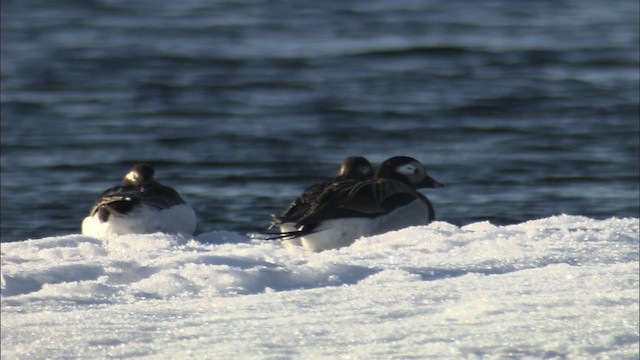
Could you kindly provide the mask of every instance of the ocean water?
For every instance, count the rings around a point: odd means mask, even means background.
[[[459,226],[485,220],[502,226],[564,213],[599,219],[639,216],[639,34],[637,1],[544,1],[528,3],[493,0],[475,4],[464,2],[406,0],[354,2],[327,1],[308,6],[286,1],[190,1],[168,2],[97,0],[81,2],[67,1],[6,0],[1,4],[1,238],[4,242],[79,233],[81,222],[101,190],[116,184],[134,162],[145,161],[155,165],[158,180],[177,189],[198,213],[198,234],[219,230],[241,233],[265,231],[272,213],[278,213],[307,185],[333,175],[343,157],[359,154],[377,163],[396,155],[410,155],[424,162],[431,176],[447,187],[425,192],[434,204],[438,219]]]

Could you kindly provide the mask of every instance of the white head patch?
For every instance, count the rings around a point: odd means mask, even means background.
[[[139,175],[136,171],[131,171],[126,175],[126,179],[134,183],[138,181]]]
[[[408,177],[410,177],[416,174],[417,172],[417,167],[416,165],[412,163],[407,163],[409,164],[404,164],[397,167],[396,167],[395,171]]]
[[[411,162],[406,164],[401,165],[395,168],[395,172],[404,175],[412,184],[417,184],[424,180],[425,174],[424,168],[421,165],[414,162]]]

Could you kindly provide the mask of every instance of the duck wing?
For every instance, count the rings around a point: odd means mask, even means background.
[[[108,189],[103,192],[96,201],[90,212],[90,216],[94,215],[101,208],[106,206],[113,209],[118,212],[124,213],[134,205],[141,202],[160,209],[165,209],[171,206],[183,203],[185,202],[174,189],[157,183],[150,183],[152,184],[137,186],[116,186]]]
[[[308,212],[296,223],[297,227],[316,224],[323,220],[348,217],[373,217],[385,214],[416,199],[416,191],[409,186],[399,181],[388,179],[379,179],[363,181],[344,181],[333,184],[324,191],[310,207]]]
[[[308,211],[309,207],[313,202],[325,189],[325,188],[331,184],[330,182],[321,182],[313,184],[305,189],[302,194],[291,202],[286,210],[279,215],[272,215],[272,221],[269,229],[280,226],[282,223],[295,222],[302,217]]]

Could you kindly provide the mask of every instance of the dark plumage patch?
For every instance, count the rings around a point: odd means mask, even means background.
[[[344,159],[338,172],[336,177],[332,180],[313,184],[305,189],[301,195],[292,201],[284,212],[279,215],[272,215],[272,221],[269,228],[278,227],[284,223],[296,223],[313,209],[316,202],[328,192],[334,192],[334,187],[338,184],[345,182],[355,182],[370,179],[373,174],[373,168],[370,163],[366,158],[359,156],[350,156]]]
[[[98,208],[97,212],[99,220],[103,223],[108,221],[111,214],[106,207],[102,207]]]
[[[104,191],[95,202],[90,212],[90,216],[97,214],[101,222],[107,222],[112,214],[127,214],[137,206],[142,203],[161,209],[165,209],[178,204],[184,204],[185,202],[174,189],[163,185],[153,179],[154,175],[154,171],[151,166],[144,164],[138,164],[133,167],[128,175],[134,174],[132,179],[125,176],[121,185],[110,188]]]
[[[106,222],[109,218],[112,213],[125,214],[130,212],[140,203],[139,199],[126,198],[122,200],[103,204],[98,208],[98,216],[101,222]]]

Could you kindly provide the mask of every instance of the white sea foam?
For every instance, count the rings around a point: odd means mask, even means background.
[[[495,226],[485,221],[459,227],[441,221],[359,240],[349,247],[317,253],[227,232],[206,233],[192,238],[164,234],[126,235],[103,241],[78,234],[2,244],[2,358],[118,358],[129,357],[160,358],[426,358],[638,358],[639,294],[639,220],[635,218],[599,220],[562,215],[509,226]]]

